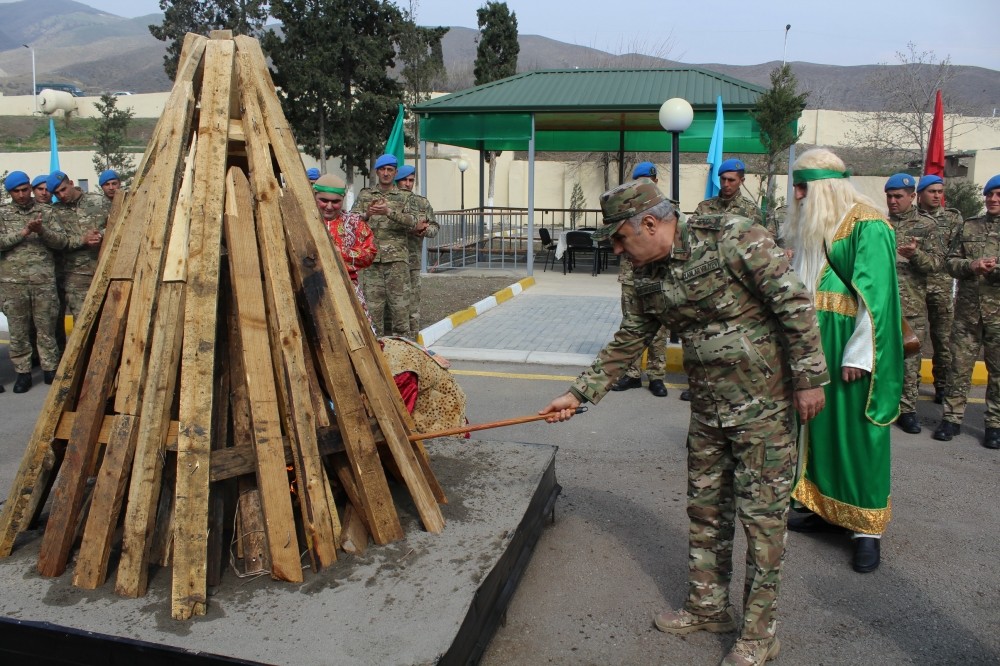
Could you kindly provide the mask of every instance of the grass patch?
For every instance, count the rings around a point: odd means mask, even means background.
[[[32,152],[47,151],[49,147],[49,123],[47,117],[37,117],[9,116],[0,118],[0,152]],[[59,151],[94,150],[93,134],[98,120],[93,118],[74,118],[57,118],[55,122]],[[127,138],[127,150],[139,153],[144,151],[158,119],[137,118],[131,121]]]

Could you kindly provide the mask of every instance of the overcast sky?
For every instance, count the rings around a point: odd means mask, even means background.
[[[950,55],[953,63],[1000,69],[1000,24],[996,19],[996,0],[953,0],[949,3],[920,0],[890,3],[877,0],[794,1],[786,0],[759,0],[755,2],[671,0],[617,2],[606,0],[507,0],[507,4],[517,16],[520,34],[533,34],[616,53],[637,51],[690,63],[754,64],[782,59],[786,24],[792,24],[787,37],[787,60],[842,65],[861,65],[895,61],[895,51],[906,50],[907,42],[915,42],[920,50],[932,50],[940,59]],[[476,9],[486,3],[482,0],[413,0],[419,25],[455,25],[476,29]],[[122,16],[133,17],[160,11],[157,0],[84,0],[85,4]],[[411,5],[407,0],[397,0],[396,4],[405,9]]]

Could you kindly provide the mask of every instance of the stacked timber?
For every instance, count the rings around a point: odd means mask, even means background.
[[[284,117],[258,41],[219,30],[208,38],[187,34],[172,92],[129,191],[116,197],[97,271],[0,518],[0,556],[10,555],[15,539],[48,510],[36,568],[45,576],[62,576],[76,551],[73,584],[94,589],[114,575],[116,593],[129,597],[145,595],[151,566],[171,565],[173,618],[183,619],[205,612],[208,586],[219,583],[223,562],[236,561],[242,573],[267,572],[275,579],[302,582],[304,564],[319,570],[336,562],[338,547],[363,548],[369,537],[381,545],[403,537],[385,469],[406,489],[426,530],[444,529],[439,504],[446,501],[420,442],[409,442],[412,424],[338,255],[318,215],[295,142]]]

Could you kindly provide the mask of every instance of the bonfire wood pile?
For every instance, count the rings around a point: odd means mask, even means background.
[[[341,262],[318,215],[296,146],[283,114],[258,41],[219,30],[207,38],[187,34],[175,84],[131,189],[116,199],[93,282],[0,517],[0,556],[10,555],[16,537],[48,510],[37,566],[43,576],[63,575],[77,546],[73,584],[94,589],[113,576],[116,593],[130,598],[145,594],[151,565],[171,565],[172,615],[180,620],[205,612],[208,585],[218,583],[224,561],[237,561],[245,572],[268,571],[276,580],[302,581],[304,563],[318,570],[333,563],[342,544],[388,543],[404,536],[385,470],[405,486],[427,531],[444,529],[439,504],[446,501],[421,444],[408,441],[412,425]]]

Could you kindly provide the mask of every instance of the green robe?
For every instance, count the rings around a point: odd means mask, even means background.
[[[803,452],[803,472],[793,493],[795,499],[830,522],[860,533],[881,534],[891,516],[890,487],[890,424],[898,417],[903,380],[903,359],[900,304],[895,266],[896,247],[894,230],[876,210],[856,204],[841,223],[828,252],[837,269],[850,280],[866,307],[873,334],[872,374],[847,384],[840,377],[844,350],[855,331],[858,306],[854,296],[828,264],[820,273],[816,290],[816,308],[831,381],[825,388],[827,403],[819,415],[808,423]]]

